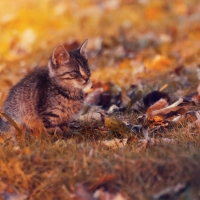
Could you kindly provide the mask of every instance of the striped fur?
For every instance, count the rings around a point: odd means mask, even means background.
[[[84,97],[83,89],[88,84],[90,76],[90,71],[85,54],[85,49],[87,42],[86,40],[80,47],[79,49],[73,51],[67,52],[61,44],[55,48],[47,66],[43,68],[38,68],[21,80],[18,84],[11,88],[3,107],[3,111],[19,124],[20,126],[25,128],[29,132],[37,131],[40,126],[44,131],[44,129],[49,133],[57,132],[57,134],[62,135],[67,132],[70,120],[75,114],[79,112],[83,105]],[[12,130],[12,126],[5,120],[0,118],[0,132],[8,132]]]

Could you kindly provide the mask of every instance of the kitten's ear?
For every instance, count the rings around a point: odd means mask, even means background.
[[[86,58],[87,60],[87,52],[86,48],[88,41],[88,39],[86,39],[81,45],[79,48],[80,52],[80,54]]]
[[[69,53],[68,53],[62,44],[58,44],[55,48],[52,55],[52,63],[53,63],[55,68],[58,68],[59,66],[60,65],[68,62],[70,58],[70,57]]]

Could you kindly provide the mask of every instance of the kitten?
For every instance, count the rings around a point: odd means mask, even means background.
[[[51,134],[56,132],[59,136],[67,133],[70,119],[77,113],[79,112],[83,105],[84,97],[83,89],[88,85],[90,78],[90,71],[87,60],[86,51],[87,39],[78,49],[67,52],[63,45],[59,44],[54,50],[46,68],[38,68],[24,78],[16,85],[11,89],[3,106],[3,112],[14,120],[19,126],[24,128],[29,133],[40,129],[41,127]],[[0,132],[12,132],[16,129],[4,118],[0,118]]]

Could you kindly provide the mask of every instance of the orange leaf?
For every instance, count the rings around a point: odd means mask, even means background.
[[[156,55],[151,62],[147,62],[146,64],[146,68],[149,69],[158,71],[163,72],[167,71],[172,64],[172,60],[171,60],[168,58],[164,56],[160,55]]]

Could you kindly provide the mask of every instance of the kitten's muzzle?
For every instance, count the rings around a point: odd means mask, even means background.
[[[89,78],[85,78],[87,79],[83,79],[85,80],[85,84],[86,84],[90,82],[90,79]]]

